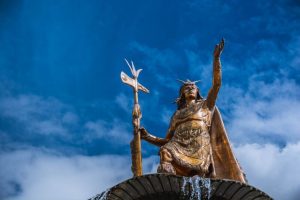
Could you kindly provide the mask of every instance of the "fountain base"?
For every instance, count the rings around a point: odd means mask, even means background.
[[[235,181],[230,180],[210,179],[205,179],[198,176],[190,177],[185,177],[167,174],[150,174],[132,178],[116,185],[104,192],[88,200],[190,200],[188,199],[197,200],[270,200],[273,199],[265,193],[249,185]]]

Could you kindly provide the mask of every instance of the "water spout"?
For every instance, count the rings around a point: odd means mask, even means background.
[[[196,176],[192,177],[183,177],[183,182],[181,188],[182,192],[184,196],[188,196],[189,194],[189,200],[206,200],[210,198],[211,194],[211,183],[210,179],[203,178],[199,176]],[[187,189],[186,186],[190,184],[191,190]]]
[[[203,179],[204,187],[207,191],[207,199],[210,199],[211,195],[211,180],[209,179]]]

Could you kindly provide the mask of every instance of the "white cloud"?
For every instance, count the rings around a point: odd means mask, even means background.
[[[276,199],[286,199],[295,200],[299,198],[300,178],[298,171],[298,167],[300,164],[300,133],[299,135],[300,125],[298,122],[300,116],[299,112],[300,108],[299,95],[300,87],[294,80],[285,78],[284,76],[271,82],[267,81],[261,81],[262,74],[255,74],[249,80],[249,87],[245,90],[227,85],[223,86],[220,100],[221,108],[228,110],[225,114],[226,123],[230,137],[236,145],[235,152],[246,174],[250,184],[266,192]],[[285,144],[284,148],[281,144]]]
[[[62,119],[62,123],[63,122],[67,124],[75,124],[77,123],[79,119],[77,115],[71,112],[67,112],[63,115]]]
[[[275,145],[271,144],[260,145],[258,144],[248,144],[236,147],[235,150],[236,155],[242,166],[247,175],[250,184],[254,186],[259,188],[274,198],[279,200],[281,199],[298,200],[300,193],[299,194],[300,182],[300,175],[298,167],[300,164],[300,142],[294,144],[290,143],[282,149]]]
[[[115,100],[115,101],[125,112],[130,113],[132,109],[133,104],[133,100],[129,98],[123,93],[119,93],[121,94],[118,94]]]
[[[48,135],[52,134],[57,135],[68,135],[68,128],[65,126],[75,124],[77,119],[77,115],[73,113],[69,107],[65,105],[61,102],[54,98],[43,98],[39,96],[33,95],[20,95],[15,97],[10,96],[1,98],[0,103],[1,115],[14,120],[30,132],[33,133]]]
[[[20,95],[15,97],[11,96],[0,98],[0,107],[1,111],[0,115],[7,119],[14,119],[17,128],[18,126],[23,133],[23,127],[26,131],[22,134],[27,134],[30,136],[33,134],[62,136],[62,140],[69,140],[78,137],[86,139],[85,142],[95,139],[104,139],[117,141],[122,144],[129,143],[132,135],[128,132],[129,128],[128,124],[121,122],[117,118],[111,121],[104,120],[90,121],[83,122],[82,127],[77,126],[81,124],[80,119],[77,114],[73,112],[71,107],[54,98],[45,98],[35,95]],[[2,132],[1,137],[10,137],[10,133]],[[122,94],[116,99],[125,98]],[[76,134],[73,132],[76,127]],[[122,99],[118,101],[121,104]]]
[[[300,126],[297,119],[300,119],[300,114],[298,111],[300,108],[299,95],[297,91],[300,91],[299,86],[292,80],[286,80],[276,80],[272,83],[268,83],[252,80],[246,93],[242,93],[240,89],[230,88],[225,88],[226,92],[230,94],[227,100],[228,105],[224,104],[230,111],[226,118],[228,122],[227,126],[230,134],[236,142],[250,141],[257,143],[261,143],[266,141],[259,141],[267,136],[271,140],[275,136],[279,137],[282,142],[290,142],[300,140],[299,130]],[[230,103],[230,99],[234,98],[234,102]]]
[[[130,156],[111,155],[95,156],[85,156],[81,155],[65,156],[56,153],[38,149],[27,149],[10,152],[2,152],[0,155],[0,164],[1,168],[0,175],[0,198],[8,200],[48,200],[66,200],[80,200],[89,198],[122,181],[132,176],[130,169]],[[149,172],[155,169],[157,160],[154,156],[144,159],[145,172]]]
[[[97,138],[105,139],[109,141],[114,141],[114,143],[118,143],[127,144],[129,143],[132,137],[132,133],[131,135],[127,130],[129,129],[129,125],[125,123],[121,122],[116,119],[112,122],[108,122],[101,120],[95,121],[91,121],[87,122],[84,126],[86,130],[86,132],[84,135],[85,139],[89,141],[90,140]]]
[[[45,199],[68,199],[72,200],[81,199],[86,199],[95,195],[114,185],[131,177],[130,166],[130,156],[111,155],[95,156],[91,156],[77,155],[67,156],[47,150],[35,149],[27,149],[8,152],[2,152],[0,155],[0,163],[1,167],[0,176],[0,198],[7,200],[22,200],[28,199],[32,200]],[[276,199],[283,199],[296,200],[300,183],[300,175],[297,168],[300,164],[299,153],[300,155],[300,142],[296,143],[290,144],[282,149],[272,144],[261,145],[257,144],[249,144],[238,146],[234,149],[237,156],[246,173],[250,184],[266,192]],[[158,160],[158,156],[155,156],[143,159],[144,173],[155,172],[157,167]]]

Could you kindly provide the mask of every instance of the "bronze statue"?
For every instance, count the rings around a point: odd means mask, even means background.
[[[177,108],[171,119],[169,128],[167,132],[166,138],[158,138],[148,133],[145,128],[140,128],[141,138],[159,147],[160,147],[160,164],[157,171],[160,173],[168,173],[185,176],[190,176],[199,175],[208,178],[233,179],[242,182],[246,182],[245,177],[231,149],[227,135],[220,113],[215,105],[217,97],[221,84],[221,76],[222,78],[220,56],[224,47],[224,39],[214,48],[213,71],[213,84],[205,100],[201,95],[194,81],[181,81],[183,84],[180,89],[178,99],[176,100]]]
[[[136,81],[141,69],[136,71],[133,62],[130,64],[126,61],[133,75],[132,79],[123,72],[121,72],[121,78],[123,82],[133,87],[134,95],[134,106],[132,114],[133,115],[134,137],[131,143],[132,161],[132,169],[134,176],[142,176],[142,163],[140,137],[141,138],[159,147],[160,147],[160,164],[157,171],[160,173],[167,173],[185,176],[192,176],[197,175],[208,178],[230,179],[246,183],[246,179],[232,151],[222,119],[219,111],[215,104],[221,84],[221,67],[220,56],[224,47],[224,38],[220,43],[216,45],[213,55],[213,84],[205,100],[201,95],[195,81],[181,81],[183,84],[180,89],[178,99],[176,100],[177,108],[171,119],[169,128],[167,132],[166,138],[159,138],[148,133],[145,128],[140,128],[141,113],[137,95],[139,90],[149,93],[149,90]]]

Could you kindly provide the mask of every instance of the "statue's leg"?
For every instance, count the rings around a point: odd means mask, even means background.
[[[176,172],[172,164],[170,163],[174,160],[173,159],[171,154],[167,149],[163,148],[160,151],[160,164],[157,170],[158,173],[163,173],[176,174]]]

